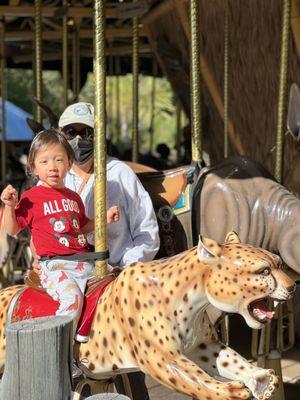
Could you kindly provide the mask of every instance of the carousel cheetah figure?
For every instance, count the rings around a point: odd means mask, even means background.
[[[98,304],[89,342],[80,345],[79,361],[87,376],[100,379],[117,374],[140,369],[167,387],[200,400],[229,400],[246,399],[252,396],[261,400],[270,398],[277,385],[277,378],[272,370],[262,369],[252,365],[233,350],[201,333],[201,325],[203,310],[214,309],[214,320],[223,312],[238,313],[243,316],[249,326],[257,329],[273,317],[273,313],[267,310],[265,301],[268,297],[278,301],[284,301],[292,297],[294,290],[294,283],[280,268],[280,257],[265,250],[248,245],[241,244],[236,234],[232,232],[227,235],[224,245],[208,238],[200,238],[198,246],[170,258],[144,263],[135,263],[125,269],[106,289]],[[4,367],[5,347],[5,327],[7,310],[12,299],[21,287],[12,287],[0,291],[0,363]],[[189,359],[189,354],[198,353],[197,363]],[[217,376],[229,379],[229,382],[217,380]]]

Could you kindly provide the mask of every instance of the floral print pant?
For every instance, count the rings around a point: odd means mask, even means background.
[[[94,275],[94,264],[87,262],[81,262],[65,260],[51,260],[41,261],[41,283],[48,293],[54,300],[59,301],[60,305],[55,315],[65,315],[69,316],[73,319],[74,333],[76,330],[77,324],[80,317],[83,304],[84,294],[86,286],[87,280]]]

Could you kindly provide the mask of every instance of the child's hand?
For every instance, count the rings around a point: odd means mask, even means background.
[[[109,223],[118,222],[120,218],[120,211],[118,206],[112,206],[114,207],[110,207],[107,211],[107,223]]]
[[[2,192],[1,197],[2,202],[6,205],[11,207],[15,207],[17,205],[18,201],[18,194],[16,190],[12,185],[8,185]]]

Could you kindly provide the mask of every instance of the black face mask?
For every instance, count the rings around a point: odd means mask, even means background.
[[[93,157],[94,153],[94,145],[92,141],[89,141],[83,140],[79,138],[75,138],[71,140],[68,140],[68,142],[72,148],[75,154],[75,157],[76,163],[80,164],[84,164],[89,161]]]

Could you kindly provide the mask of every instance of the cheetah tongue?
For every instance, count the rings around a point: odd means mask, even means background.
[[[264,301],[262,300],[258,300],[260,301],[257,301],[252,304],[253,314],[260,319],[266,319],[264,318],[271,319],[272,319],[274,315],[274,312],[272,311],[268,311],[267,307]]]

